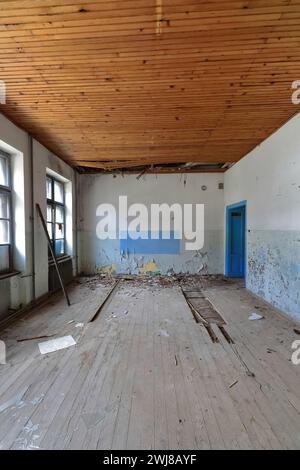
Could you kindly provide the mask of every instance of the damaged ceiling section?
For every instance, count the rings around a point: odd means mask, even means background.
[[[230,168],[234,164],[229,162],[223,163],[210,163],[188,162],[159,164],[145,165],[138,165],[126,166],[126,162],[111,162],[108,166],[107,162],[99,162],[92,161],[86,162],[86,166],[78,166],[77,168],[79,172],[83,174],[94,173],[117,173],[115,174],[139,173],[138,178],[147,173],[181,173],[214,172],[223,172]]]

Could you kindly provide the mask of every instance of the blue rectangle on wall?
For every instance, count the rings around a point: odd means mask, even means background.
[[[151,238],[151,232],[149,231],[146,238],[141,238],[133,239],[128,232],[125,237],[120,240],[120,251],[124,252],[128,254],[180,254],[180,239],[174,239],[174,231],[170,231],[170,238],[166,239],[163,239],[163,235],[161,231],[157,234],[157,239]]]

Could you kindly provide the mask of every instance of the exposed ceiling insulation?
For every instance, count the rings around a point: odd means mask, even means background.
[[[109,170],[151,165],[181,164],[185,162],[219,163],[237,161],[300,110],[291,101],[291,83],[300,78],[300,0],[201,1],[197,0],[95,0],[91,2],[75,0],[6,0],[0,2],[0,79],[5,81],[7,90],[7,104],[0,106],[2,112],[74,167]]]

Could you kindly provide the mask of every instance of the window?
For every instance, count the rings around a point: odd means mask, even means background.
[[[64,183],[61,182],[52,177],[47,175],[46,182],[47,204],[47,227],[54,251],[57,257],[62,256],[66,254],[65,249],[66,245],[65,234],[65,192]]]
[[[0,152],[0,273],[5,273],[12,270],[12,222],[11,218],[12,208],[12,199],[9,155],[1,151]]]

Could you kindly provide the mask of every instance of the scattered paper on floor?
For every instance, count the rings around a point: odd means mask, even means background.
[[[253,312],[248,318],[253,321],[254,320],[259,320],[264,318],[263,316],[258,314],[255,312]]]
[[[41,354],[46,354],[66,348],[67,348],[76,344],[76,342],[73,337],[70,335],[42,342],[38,344],[39,348]]]

